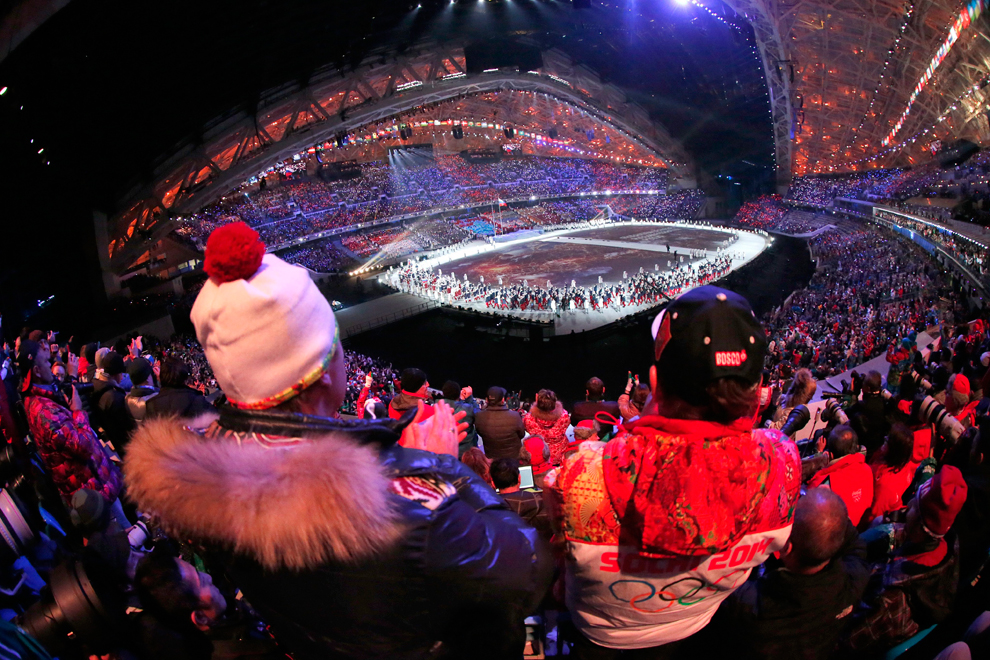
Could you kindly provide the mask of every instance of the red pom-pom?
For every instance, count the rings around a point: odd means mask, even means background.
[[[251,278],[260,267],[266,248],[258,233],[243,222],[239,221],[222,226],[213,231],[209,237],[205,252],[204,268],[210,278],[218,284],[237,280]]]

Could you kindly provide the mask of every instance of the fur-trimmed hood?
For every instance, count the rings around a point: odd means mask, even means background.
[[[253,440],[207,439],[175,418],[146,421],[133,435],[123,467],[128,493],[140,510],[157,515],[170,532],[203,541],[216,543],[249,556],[268,569],[312,569],[328,561],[357,561],[393,544],[402,533],[388,495],[390,484],[373,448],[330,434],[282,446],[265,446]]]
[[[536,404],[532,404],[529,410],[530,416],[537,420],[551,425],[557,422],[557,421],[565,412],[561,402],[558,401],[553,411],[546,412],[538,408]]]

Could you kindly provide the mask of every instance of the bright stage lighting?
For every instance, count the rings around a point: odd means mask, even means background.
[[[686,6],[690,4],[690,0],[674,0],[675,3],[681,6]]]

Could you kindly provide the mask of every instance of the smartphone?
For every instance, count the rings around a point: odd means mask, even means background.
[[[532,466],[519,466],[520,480],[519,488],[522,489],[533,488],[535,484],[533,475]]]

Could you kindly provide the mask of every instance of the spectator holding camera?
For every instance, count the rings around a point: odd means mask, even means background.
[[[226,574],[272,629],[278,642],[296,658],[426,657],[431,654],[483,658],[519,657],[525,642],[524,618],[544,595],[550,564],[536,531],[518,518],[488,486],[455,457],[464,426],[443,401],[426,421],[421,401],[398,421],[356,423],[337,420],[348,383],[334,313],[306,271],[267,253],[256,232],[238,221],[214,231],[206,247],[205,268],[209,276],[190,313],[201,345],[227,400],[219,419],[204,429],[194,430],[178,419],[146,421],[135,435],[124,465],[129,492],[141,510],[155,514],[165,529],[221,550]]]
[[[882,395],[883,383],[882,376],[879,371],[871,370],[864,376],[862,384],[862,398],[854,403],[846,412],[850,424],[857,434],[866,450],[867,458],[871,458],[884,442],[885,438],[890,427],[887,417],[886,404]]]
[[[422,370],[415,368],[408,368],[403,370],[400,379],[401,392],[390,400],[388,411],[389,417],[393,419],[398,419],[408,410],[422,406],[427,418],[433,414],[433,409],[429,402],[429,382],[427,376]]]
[[[622,420],[624,422],[634,421],[642,415],[650,395],[650,389],[648,384],[644,383],[640,383],[637,375],[634,379],[630,377],[627,383],[624,393],[620,395],[617,402]]]
[[[152,365],[146,358],[136,357],[131,360],[127,366],[127,370],[133,384],[132,388],[127,394],[125,400],[128,408],[136,422],[142,422],[145,416],[147,401],[157,395],[159,391],[154,382],[154,373]]]
[[[865,462],[865,455],[861,451],[856,433],[849,425],[842,424],[832,429],[828,435],[825,448],[828,453],[829,461],[827,465],[812,476],[808,483],[809,488],[828,487],[842,499],[846,506],[850,519],[854,525],[858,526],[873,501],[873,472]]]
[[[700,286],[676,298],[654,321],[654,363],[650,371],[650,386],[659,410],[625,426],[625,432],[604,445],[587,443],[546,476],[545,491],[555,532],[566,538],[566,603],[580,635],[575,644],[575,658],[618,658],[623,650],[648,649],[659,656],[674,651],[673,645],[705,627],[721,602],[745,581],[751,569],[786,546],[800,485],[799,453],[794,443],[775,430],[753,430],[767,337],[744,297],[713,286]]]
[[[869,544],[871,557],[879,560],[863,607],[859,608],[847,643],[849,648],[862,651],[888,648],[927,627],[946,619],[951,613],[959,583],[959,545],[955,534],[950,532],[957,515],[967,499],[967,485],[959,469],[947,464],[930,480],[921,486],[909,506],[905,523],[887,526],[888,533],[877,541]]]
[[[475,425],[475,415],[481,410],[473,396],[473,388],[469,386],[463,388],[455,381],[447,380],[442,387],[443,399],[455,413],[463,411],[464,415],[462,422],[468,424],[465,437],[459,444],[458,452],[459,456],[463,456],[464,452],[473,447],[477,447],[478,437]]]
[[[493,385],[487,392],[487,407],[476,414],[476,429],[483,442],[485,455],[492,460],[500,458],[517,458],[526,432],[520,413],[514,410],[510,410],[506,404],[506,389]]]
[[[109,504],[113,504],[115,512],[124,525],[128,525],[118,499],[122,483],[120,472],[111,461],[92,428],[77,391],[73,386],[69,400],[54,386],[48,347],[26,339],[21,345],[18,363],[21,379],[21,393],[30,431],[40,455],[51,475],[53,481],[67,503],[79,489],[90,489],[102,495]]]

